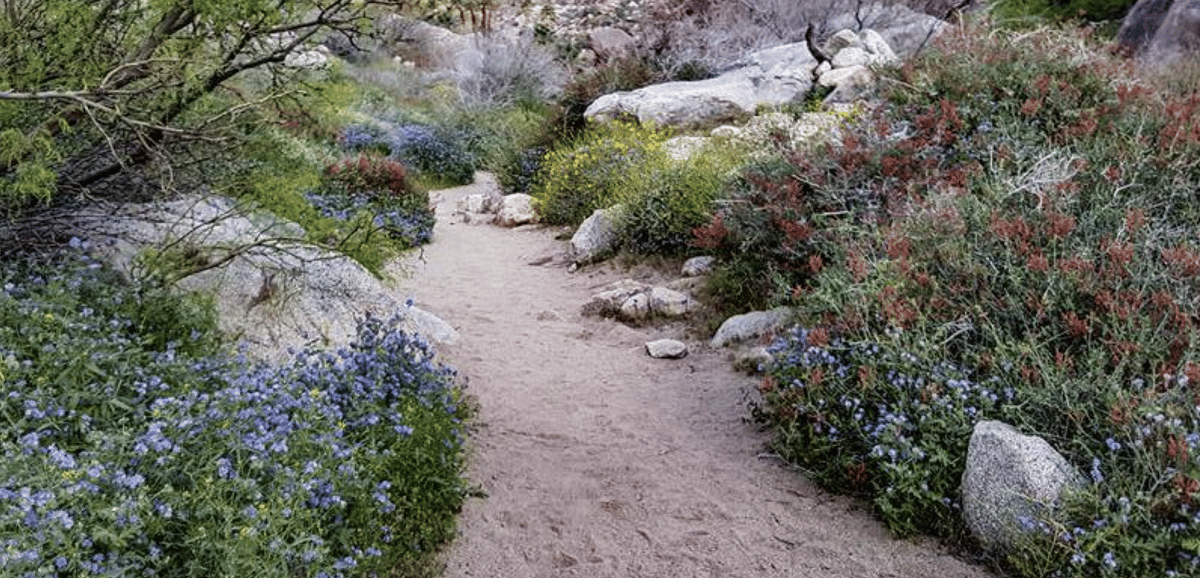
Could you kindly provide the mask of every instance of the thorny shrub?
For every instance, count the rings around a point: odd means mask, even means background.
[[[1196,342],[1200,285],[1200,215],[1193,195],[1200,185],[1200,92],[1158,90],[1076,33],[1048,30],[1014,34],[968,25],[942,35],[936,46],[899,69],[888,104],[843,129],[841,141],[811,149],[783,150],[776,165],[746,173],[742,191],[697,232],[697,243],[717,251],[724,263],[714,282],[738,299],[761,292],[761,305],[793,304],[807,329],[777,345],[782,361],[768,375],[756,415],[776,430],[779,452],[818,471],[818,479],[870,495],[887,525],[900,532],[957,533],[953,517],[970,428],[982,417],[1000,417],[1027,433],[1043,436],[1092,481],[1057,514],[1023,521],[1029,537],[1006,558],[1009,569],[1021,576],[1186,576],[1200,572],[1200,412],[1200,342]]]
[[[335,352],[301,352],[289,366],[258,366],[218,349],[211,329],[174,295],[160,294],[153,325],[139,322],[146,307],[137,289],[86,257],[22,260],[14,257],[0,265],[0,553],[0,573],[6,576],[268,576],[288,577],[400,575],[427,567],[432,552],[453,535],[454,517],[463,500],[461,419],[465,413],[449,369],[435,364],[425,343],[398,330],[396,322],[369,318],[361,321],[356,342]],[[150,338],[174,327],[170,342]]]

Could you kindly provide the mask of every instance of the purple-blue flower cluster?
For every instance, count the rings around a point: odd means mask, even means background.
[[[930,362],[927,354],[915,355],[904,344],[832,341],[814,344],[809,331],[798,327],[769,347],[775,359],[763,389],[763,402],[754,409],[755,416],[779,430],[778,451],[813,471],[819,481],[871,496],[886,523],[897,533],[907,534],[939,527],[949,534],[960,528],[958,483],[965,467],[966,446],[975,423],[997,413],[1001,405],[1015,402],[1013,389],[1002,386],[999,376],[981,378],[950,362]]]
[[[448,130],[420,124],[407,124],[399,127],[383,137],[391,151],[391,156],[405,163],[405,165],[424,174],[432,176],[451,184],[466,184],[472,182],[478,161],[470,151],[458,142],[463,139]]]
[[[120,314],[139,309],[137,288],[124,284],[95,286],[97,269],[84,264],[37,275],[9,262],[0,267],[0,456],[0,576],[99,576],[212,574],[226,576],[337,576],[385,574],[401,560],[422,556],[449,538],[463,496],[461,419],[463,413],[451,370],[436,364],[428,344],[399,330],[399,320],[363,319],[356,342],[335,352],[305,351],[284,367],[256,365],[229,354],[194,356],[176,344],[160,352],[144,348],[154,340],[139,337],[139,325]],[[119,292],[121,306],[111,305]]]

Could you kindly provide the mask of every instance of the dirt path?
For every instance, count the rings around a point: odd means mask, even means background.
[[[825,493],[763,452],[764,435],[745,422],[747,397],[756,381],[732,372],[724,352],[709,350],[703,342],[690,341],[691,355],[683,360],[654,360],[644,354],[643,342],[658,337],[679,337],[678,328],[632,329],[610,320],[581,317],[580,308],[599,285],[631,275],[602,265],[570,274],[561,259],[563,244],[547,229],[465,225],[450,213],[461,196],[495,185],[485,182],[443,192],[434,243],[425,249],[423,261],[413,261],[400,289],[459,330],[461,342],[442,351],[469,383],[468,391],[478,398],[480,410],[469,477],[489,495],[468,502],[445,571],[446,578],[609,577],[982,577],[990,575],[949,555],[932,543],[895,540],[856,502]]]

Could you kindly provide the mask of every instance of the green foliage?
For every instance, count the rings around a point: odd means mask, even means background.
[[[1120,21],[1134,4],[1134,0],[1002,0],[991,6],[992,14],[1000,21],[1015,23],[1045,21],[1061,23],[1082,20],[1093,22],[1107,22]]]
[[[49,0],[42,2],[8,2],[0,12],[0,123],[6,130],[0,138],[0,198],[5,212],[15,212],[34,198],[46,199],[63,189],[126,199],[135,193],[119,179],[135,173],[168,188],[187,171],[205,175],[209,165],[200,156],[222,150],[211,145],[220,141],[226,150],[242,142],[256,120],[254,112],[282,102],[284,84],[309,72],[267,65],[282,63],[291,52],[313,43],[331,25],[349,25],[361,17],[365,6],[343,0],[287,0],[283,2],[151,2],[116,0],[101,3]],[[239,80],[248,82],[218,99],[212,96]],[[277,31],[286,29],[292,35],[280,42]]]
[[[663,155],[662,144],[667,138],[667,132],[651,127],[643,127],[633,123],[614,122],[596,125],[577,140],[554,150],[546,155],[536,186],[531,193],[537,201],[537,209],[544,222],[552,224],[579,224],[595,210],[608,207],[619,201],[628,176],[636,173],[654,156]]]
[[[966,438],[978,419],[1002,419],[1026,433],[1044,437],[1093,481],[1058,514],[1025,521],[1026,539],[1007,559],[1019,576],[1101,576],[1194,575],[1200,527],[1195,508],[1200,483],[1194,457],[1200,449],[1200,422],[1193,407],[1200,376],[1200,342],[1195,341],[1200,274],[1200,217],[1191,194],[1200,184],[1200,93],[1156,90],[1077,36],[1047,29],[1016,35],[969,26],[944,37],[904,68],[887,105],[843,128],[842,142],[783,153],[775,163],[745,173],[739,192],[697,239],[724,262],[716,277],[730,296],[768,295],[760,305],[794,304],[806,327],[775,346],[781,362],[772,369],[754,414],[776,429],[778,451],[808,468],[827,485],[862,492],[894,531],[959,535],[957,504]]]
[[[620,198],[625,207],[617,224],[620,241],[623,247],[633,252],[648,255],[681,255],[695,251],[693,230],[710,222],[715,202],[724,190],[727,180],[739,162],[739,156],[730,150],[709,145],[702,149],[690,152],[684,159],[677,159],[668,154],[655,155],[629,173]]]
[[[5,537],[0,573],[6,575],[89,576],[260,576],[281,578],[386,574],[390,576],[429,575],[436,549],[453,535],[454,517],[463,500],[461,419],[467,416],[449,370],[435,364],[426,344],[399,331],[395,321],[363,320],[356,341],[339,354],[306,352],[282,367],[257,366],[223,353],[217,346],[211,314],[197,316],[196,305],[165,292],[145,292],[83,256],[29,261],[13,257],[0,265],[0,478],[0,527]]]

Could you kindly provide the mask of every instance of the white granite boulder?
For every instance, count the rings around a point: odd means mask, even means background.
[[[649,291],[650,310],[657,316],[673,318],[685,316],[696,308],[696,302],[687,294],[662,287],[654,287]]]
[[[1040,437],[1023,435],[1010,425],[996,421],[983,421],[976,424],[970,440],[962,482],[963,512],[967,524],[972,533],[987,550],[1004,551],[1015,545],[1024,526],[1052,514],[1064,493],[1083,486],[1083,478],[1065,458]]]
[[[712,347],[718,348],[768,335],[779,331],[785,328],[787,323],[791,321],[793,314],[792,309],[785,307],[781,307],[766,311],[758,311],[734,316],[727,319],[719,328],[709,343]]]
[[[715,263],[715,258],[711,256],[698,256],[688,259],[684,264],[680,273],[686,277],[695,277],[702,276],[710,274]]]
[[[685,343],[676,340],[668,339],[661,339],[645,343],[647,354],[651,357],[659,359],[677,359],[685,357],[688,353],[688,349]]]
[[[452,327],[428,312],[407,305],[389,288],[359,264],[345,256],[305,242],[303,228],[269,214],[248,212],[227,199],[213,196],[188,198],[164,203],[97,206],[78,212],[67,226],[73,234],[90,238],[103,248],[100,256],[127,275],[138,275],[145,265],[143,258],[168,243],[193,253],[198,266],[204,262],[215,265],[179,280],[178,288],[213,296],[220,331],[244,344],[250,357],[279,363],[306,346],[333,347],[344,345],[356,336],[358,320],[368,315],[384,319],[403,314],[405,329],[439,343],[453,343],[459,336]]]
[[[623,206],[617,205],[606,209],[597,209],[580,225],[571,238],[568,248],[568,256],[575,263],[580,265],[593,262],[610,255],[617,249],[618,241],[616,222],[623,210]]]
[[[710,126],[751,117],[760,106],[786,104],[802,98],[812,85],[812,71],[817,62],[802,42],[756,52],[738,63],[738,67],[715,78],[697,81],[682,81],[653,85],[632,91],[604,95],[592,103],[585,112],[585,117],[601,121],[632,117],[643,123],[679,127]]]
[[[533,196],[521,193],[504,196],[500,201],[494,223],[503,227],[514,227],[525,224],[536,222],[537,216],[533,206]]]

